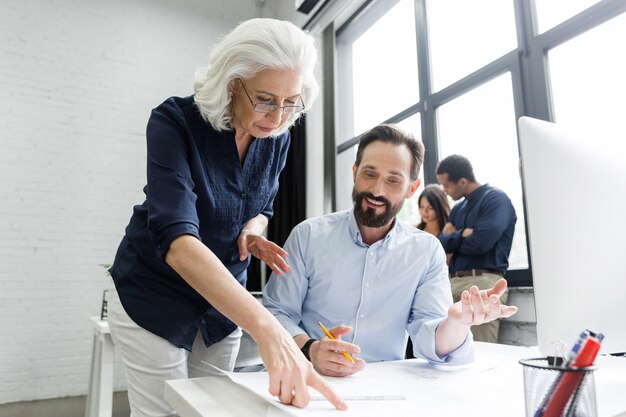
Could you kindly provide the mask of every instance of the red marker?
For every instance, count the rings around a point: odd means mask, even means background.
[[[571,396],[572,396],[581,382],[585,374],[584,372],[569,372],[565,372],[552,393],[544,411],[541,417],[559,417],[562,413]],[[586,339],[584,345],[575,359],[572,366],[578,368],[583,368],[593,365],[595,359],[600,349],[600,344],[603,337],[600,333],[596,336],[591,336]],[[574,403],[571,407],[575,407]]]

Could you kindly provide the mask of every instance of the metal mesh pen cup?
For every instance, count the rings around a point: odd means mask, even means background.
[[[582,368],[565,367],[551,364],[547,358],[532,358],[518,361],[523,367],[526,417],[597,417],[597,412],[595,388],[593,376],[594,366]]]

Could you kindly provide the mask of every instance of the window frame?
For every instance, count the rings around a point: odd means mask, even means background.
[[[437,92],[432,92],[432,82],[428,35],[428,22],[426,12],[426,0],[414,0],[415,11],[419,101],[381,122],[397,123],[417,113],[421,114],[421,136],[427,151],[424,163],[425,183],[436,182],[434,172],[439,158],[437,108],[507,72],[511,75],[516,126],[520,116],[528,116],[547,121],[555,121],[550,87],[548,51],[625,12],[626,0],[602,0],[541,34],[538,33],[535,0],[513,0],[518,47]],[[337,68],[335,57],[337,50],[337,40],[342,34],[362,32],[400,0],[368,0],[332,34],[325,31],[324,38],[330,40],[324,45],[334,45],[330,51],[324,48],[324,58],[336,64],[330,69],[327,65],[323,77],[336,76],[336,82],[326,90],[332,102],[337,104],[338,94],[338,84],[351,85],[349,68]],[[334,168],[339,155],[358,144],[358,136],[350,138],[338,144],[334,141],[346,128],[336,125],[335,108],[342,114],[352,115],[348,100],[343,98],[343,108],[333,107],[331,116],[325,108],[324,123],[332,119],[333,126],[325,131],[333,132],[335,136],[325,142],[334,144],[333,173],[327,172],[335,183],[340,180],[334,177]],[[507,271],[507,278],[511,287],[532,286],[532,264],[528,238],[529,234],[527,222],[524,223],[529,266],[525,269]],[[521,180],[525,219],[526,209],[524,182]],[[332,202],[329,206],[336,207],[337,196],[335,191],[331,196]],[[518,152],[519,156],[519,137],[518,133]]]

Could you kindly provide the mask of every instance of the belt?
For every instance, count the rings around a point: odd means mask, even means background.
[[[450,274],[450,278],[459,277],[474,276],[478,276],[484,274],[494,274],[502,276],[502,272],[498,270],[480,269],[473,269],[469,270],[463,271],[458,271]]]

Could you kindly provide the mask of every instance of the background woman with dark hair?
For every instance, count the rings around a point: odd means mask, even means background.
[[[436,236],[440,234],[448,220],[450,209],[446,195],[437,185],[433,184],[425,187],[418,199],[419,210],[421,218],[421,222],[416,227],[421,230],[423,230]]]
[[[432,184],[426,186],[419,196],[418,201],[419,211],[421,219],[420,223],[416,225],[416,228],[437,236],[442,232],[443,228],[448,221],[450,209],[447,197],[438,185]],[[407,359],[414,358],[412,343],[410,338],[407,343],[406,356]],[[446,255],[446,263],[449,263],[451,256]]]

